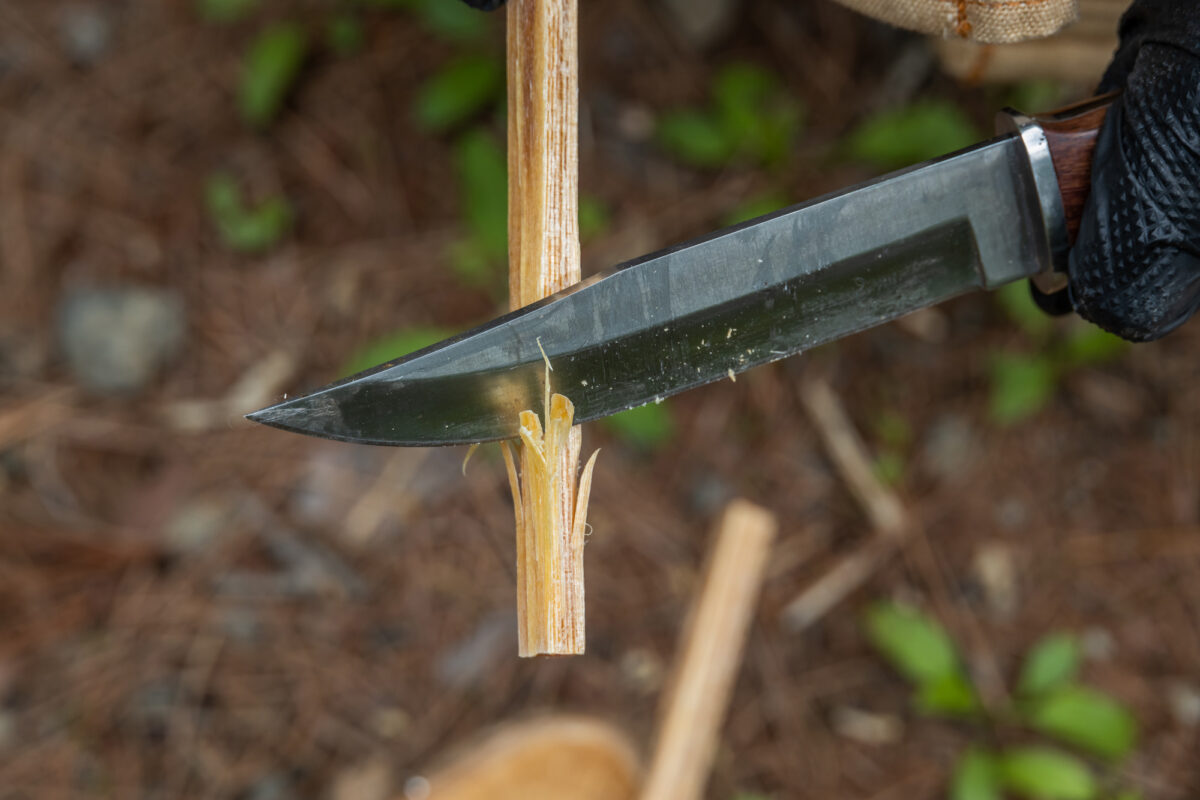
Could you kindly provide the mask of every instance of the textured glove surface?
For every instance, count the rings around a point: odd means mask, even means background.
[[[1188,319],[1200,305],[1200,11],[1191,0],[1137,0],[1121,20],[1121,45],[1099,90],[1124,89],[1113,104],[1097,140],[1092,171],[1092,187],[1069,263],[1071,301],[1078,314],[1129,341],[1149,341],[1163,336]]]

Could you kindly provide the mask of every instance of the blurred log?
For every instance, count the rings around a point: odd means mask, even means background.
[[[406,792],[404,797],[425,796],[432,800],[627,800],[634,797],[639,775],[639,764],[636,752],[623,733],[602,722],[582,717],[561,716],[505,725],[493,731],[447,766],[428,777],[428,794],[419,791]]]
[[[702,796],[716,748],[719,729],[725,715],[761,585],[767,558],[777,527],[776,519],[766,510],[740,499],[729,504],[717,529],[704,584],[689,618],[677,658],[674,677],[665,703],[650,770],[640,796],[642,800],[696,800]]]
[[[577,0],[511,0],[507,10],[509,275],[510,305],[515,310],[580,281],[577,197],[577,119],[578,113]],[[520,656],[583,653],[585,645],[583,565],[583,518],[586,513],[586,484],[575,490],[581,444],[580,428],[570,426],[573,409],[567,399],[557,395],[551,400],[549,386],[544,410],[545,436],[535,414],[522,414],[522,427],[528,431],[520,447],[520,481],[508,466],[517,514],[517,582]]]

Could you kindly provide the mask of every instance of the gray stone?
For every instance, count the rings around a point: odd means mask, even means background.
[[[101,4],[68,6],[63,12],[60,23],[60,34],[63,46],[70,58],[78,64],[89,65],[99,60],[108,51],[112,37],[113,22],[110,9]]]
[[[1104,662],[1111,661],[1116,651],[1116,643],[1112,633],[1101,627],[1088,627],[1082,634],[1080,638],[1082,651],[1085,658],[1093,661]]]
[[[694,510],[703,515],[710,515],[715,513],[724,506],[733,495],[733,490],[718,474],[706,472],[696,477],[691,484],[689,495],[690,504]]]
[[[58,324],[60,346],[77,381],[89,390],[106,393],[131,394],[143,389],[161,367],[179,353],[185,339],[185,325],[182,299],[173,291],[133,287],[112,287],[69,290],[60,302]]]
[[[1179,681],[1168,685],[1168,700],[1172,715],[1181,726],[1189,728],[1200,726],[1200,689],[1196,685]]]
[[[923,465],[929,474],[941,480],[947,480],[961,475],[974,463],[977,448],[973,430],[969,422],[958,415],[948,414],[934,422],[924,440],[922,455]]]
[[[291,781],[286,774],[279,772],[270,772],[257,780],[249,789],[247,794],[248,800],[286,800],[297,796]]]
[[[214,497],[202,497],[190,500],[174,512],[164,527],[163,533],[166,547],[173,553],[182,554],[197,553],[209,548],[221,534],[229,530],[234,520],[235,510],[230,503]]]
[[[482,620],[468,636],[450,646],[437,660],[435,669],[438,680],[446,687],[460,691],[477,686],[498,661],[511,649],[513,634],[517,627],[517,617],[509,610],[494,613]]]

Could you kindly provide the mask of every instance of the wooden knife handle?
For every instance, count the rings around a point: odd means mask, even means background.
[[[1077,236],[1084,207],[1090,191],[1093,154],[1098,134],[1116,93],[1111,93],[1032,117],[1008,108],[997,117],[997,132],[1015,134],[1024,142],[1030,176],[1046,228],[1049,251],[1049,269],[1032,277],[1035,283],[1047,295],[1066,288],[1069,252]]]
[[[1111,93],[1049,112],[1031,117],[1043,128],[1058,182],[1069,241],[1073,243],[1076,237],[1084,205],[1089,194],[1094,147],[1099,130],[1111,106],[1116,93]]]

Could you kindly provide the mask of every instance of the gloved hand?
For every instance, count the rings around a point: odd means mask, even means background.
[[[1077,238],[1069,258],[1070,303],[1081,316],[1130,341],[1149,341],[1163,336],[1187,320],[1200,307],[1200,8],[1194,0],[1136,0],[1121,20],[1119,49],[1099,87],[1099,91],[1123,90],[1110,109],[1097,139],[1092,170],[1092,185]]]
[[[462,0],[468,5],[474,8],[486,11],[492,11],[504,5],[505,0]]]

